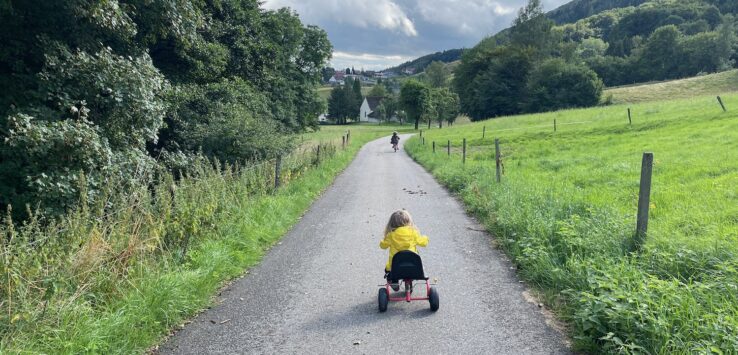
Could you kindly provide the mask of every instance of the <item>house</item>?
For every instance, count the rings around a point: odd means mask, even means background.
[[[365,97],[360,109],[360,122],[367,122],[380,123],[376,110],[380,105],[383,97]]]
[[[376,123],[380,121],[377,117],[376,110],[381,103],[382,97],[365,97],[360,108],[360,122],[372,122]]]

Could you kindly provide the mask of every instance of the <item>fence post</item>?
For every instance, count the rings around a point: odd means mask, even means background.
[[[423,136],[423,131],[424,130],[420,129],[420,138],[424,137]]]
[[[555,118],[554,120],[554,132],[558,131],[557,130],[557,122]]]
[[[316,165],[320,163],[320,157],[321,147],[320,142],[317,147],[316,156],[316,161],[317,161]]]
[[[466,138],[464,138],[463,141],[463,148],[462,159],[462,163],[465,164],[466,156],[466,146],[467,148]]]
[[[451,152],[450,147],[451,149],[450,144],[450,140],[448,140],[447,145],[447,153],[450,158],[451,153],[450,155]]]
[[[342,135],[342,149],[345,149],[346,137]]]
[[[496,179],[499,184],[501,181],[501,157],[499,143],[499,139],[495,137],[495,148],[496,168]]]
[[[434,140],[432,143],[433,154],[434,153],[435,155],[436,151],[436,144]]]
[[[647,152],[643,154],[638,205],[637,222],[635,245],[636,250],[639,250],[645,241],[648,227],[650,200],[650,196],[653,161],[653,153]]]
[[[274,187],[276,191],[280,186],[281,161],[281,156],[277,156],[275,164],[275,174]]]
[[[726,108],[720,96],[717,96],[717,99],[722,108],[724,112],[727,112]]]
[[[350,130],[347,130],[346,141],[347,146],[349,143],[350,145]]]
[[[632,119],[631,112],[631,108],[628,108],[627,110],[628,114],[629,124],[632,125]]]
[[[483,126],[483,133],[482,137],[484,140],[486,133],[486,126]]]
[[[422,140],[422,145],[425,145],[425,137],[423,137]]]

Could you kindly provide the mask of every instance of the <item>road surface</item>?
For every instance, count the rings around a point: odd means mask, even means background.
[[[160,348],[161,353],[184,354],[248,353],[261,354],[377,354],[383,353],[464,354],[568,354],[565,337],[550,326],[538,305],[527,300],[525,286],[520,283],[506,258],[492,246],[492,238],[472,219],[465,214],[463,206],[402,150],[394,153],[387,137],[364,146],[353,162],[286,236],[247,275],[223,291],[216,306],[198,316]],[[377,289],[381,282],[388,252],[377,247],[390,213],[399,208],[409,209],[422,233],[430,237],[430,243],[421,253],[427,275],[438,280],[440,311],[432,313],[427,302],[391,302],[386,314],[377,311]]]

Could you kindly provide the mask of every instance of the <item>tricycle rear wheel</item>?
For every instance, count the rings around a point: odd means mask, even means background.
[[[389,301],[389,296],[388,291],[384,288],[380,288],[378,294],[378,306],[379,312],[385,312],[387,309]]]
[[[434,287],[430,287],[428,294],[429,301],[430,305],[430,309],[434,312],[438,310],[440,305],[439,302],[439,296],[438,292]]]

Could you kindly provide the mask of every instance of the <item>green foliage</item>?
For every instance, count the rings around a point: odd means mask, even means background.
[[[59,214],[80,199],[72,182],[84,173],[90,196],[95,196],[110,174],[119,175],[122,181],[143,182],[154,173],[154,157],[163,159],[166,167],[184,167],[201,152],[222,162],[244,162],[282,154],[290,149],[289,136],[317,126],[317,118],[325,109],[315,90],[332,49],[324,31],[314,26],[303,26],[295,12],[285,9],[265,11],[256,0],[231,0],[212,2],[194,2],[182,0],[74,0],[70,1],[4,1],[0,16],[0,107],[0,137],[3,145],[0,151],[0,191],[8,192],[0,198],[0,209],[14,204],[17,218],[26,204]],[[103,152],[95,165],[85,159],[71,160],[68,165],[34,161],[42,157],[56,162],[66,158],[65,143],[71,156],[84,147]],[[29,185],[43,175],[53,177],[43,190]],[[71,132],[80,126],[79,138]],[[33,154],[23,147],[34,147]],[[124,183],[119,192],[126,194]],[[64,138],[78,141],[64,143]]]
[[[447,71],[446,66],[442,63],[438,61],[433,61],[425,70],[425,77],[428,83],[431,87],[438,88],[447,86],[447,82],[449,77],[449,73]]]
[[[418,73],[425,70],[428,65],[435,61],[438,61],[444,63],[450,63],[459,60],[465,51],[465,49],[453,49],[426,55],[411,61],[406,62],[398,66],[387,69],[387,71],[398,73],[402,73],[407,69],[415,69],[416,73]]]
[[[424,133],[427,140],[452,141],[452,157],[434,154],[414,138],[405,145],[414,158],[430,170],[436,178],[461,196],[469,210],[477,216],[517,265],[518,274],[540,290],[544,298],[568,324],[576,350],[591,353],[735,353],[738,349],[735,335],[738,330],[737,266],[738,246],[738,207],[734,185],[738,184],[737,114],[722,112],[713,95],[679,100],[503,118]],[[634,235],[641,156],[644,151],[654,152],[655,160],[648,237],[641,254],[631,254],[627,248]],[[494,140],[479,138],[483,125],[501,140],[504,175],[500,184],[495,181]],[[461,138],[467,138],[467,164],[460,163]],[[722,95],[727,105],[738,104],[738,94]],[[629,106],[634,114],[632,125],[628,125],[626,110]],[[553,132],[552,119],[558,119],[558,132]]]
[[[425,84],[415,80],[410,80],[403,83],[401,89],[398,102],[400,106],[407,116],[407,119],[415,122],[415,128],[417,131],[421,119],[429,104],[427,97],[429,89]]]
[[[361,93],[361,88],[359,80],[354,81],[350,78],[346,78],[344,86],[337,86],[332,89],[331,94],[328,100],[328,113],[330,118],[338,123],[346,124],[350,118],[352,120],[357,120],[359,115],[361,105],[363,101]],[[357,96],[357,89],[359,94]]]
[[[532,112],[539,112],[543,110],[556,110],[566,108],[588,107],[598,105],[603,89],[603,83],[592,70],[584,65],[569,64],[560,59],[551,59],[541,64],[531,72],[527,85],[528,98],[525,102],[525,111]]]

